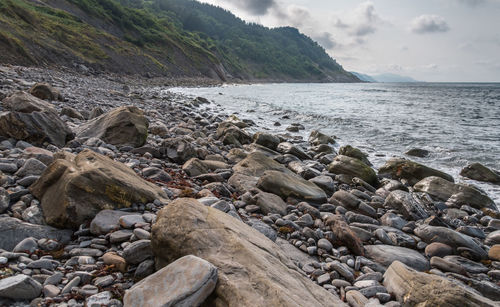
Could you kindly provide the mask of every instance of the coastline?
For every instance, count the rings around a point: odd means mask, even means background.
[[[65,101],[49,101],[59,114],[68,106],[78,113],[65,112],[61,117],[70,130],[77,131],[89,121],[88,117],[100,106],[104,115],[120,106],[133,105],[142,110],[149,124],[146,142],[138,146],[113,145],[94,138],[72,140],[64,148],[64,152],[79,155],[86,149],[125,165],[140,177],[155,186],[156,197],[144,203],[131,203],[117,219],[91,217],[64,243],[58,241],[53,250],[41,238],[26,240],[34,231],[20,232],[15,247],[0,253],[7,261],[2,267],[3,280],[22,274],[39,283],[30,299],[44,305],[66,302],[74,306],[105,301],[106,305],[120,306],[126,291],[145,297],[148,291],[135,287],[138,281],[160,273],[159,264],[173,260],[162,252],[178,256],[199,252],[197,256],[212,261],[224,278],[231,280],[231,266],[247,268],[242,276],[237,269],[233,273],[238,277],[268,276],[260,281],[276,291],[274,298],[258,287],[245,289],[240,295],[249,302],[253,299],[301,303],[309,299],[326,306],[343,301],[355,306],[356,301],[398,306],[404,303],[398,287],[403,287],[391,278],[403,273],[413,286],[431,276],[440,280],[444,288],[453,287],[450,280],[464,288],[464,300],[482,300],[486,306],[495,306],[493,300],[498,300],[500,260],[498,253],[500,214],[486,198],[478,198],[477,190],[463,196],[453,191],[464,188],[447,181],[447,175],[425,167],[424,174],[440,178],[430,182],[419,172],[400,173],[396,170],[403,164],[387,165],[384,172],[375,173],[362,153],[353,148],[334,148],[332,138],[317,131],[306,141],[300,142],[291,135],[272,135],[245,118],[222,116],[223,110],[203,100],[165,92],[163,86],[179,84],[177,80],[147,79],[114,75],[84,76],[71,73],[19,67],[0,68],[3,80],[0,96],[9,96],[18,90],[28,90],[36,82],[47,82],[61,90]],[[27,144],[15,142],[9,145],[3,141],[2,164],[16,165],[15,171],[5,169],[4,188],[12,198],[0,219],[0,230],[8,221],[23,220],[45,231],[48,226],[43,225],[50,215],[46,199],[35,199],[21,181],[32,174],[18,172],[32,159],[41,161],[41,156],[27,156]],[[203,221],[211,228],[199,237],[216,246],[213,237],[228,245],[235,240],[241,245],[262,244],[258,252],[247,246],[238,251],[243,256],[228,263],[227,256],[183,237],[183,229],[177,230],[179,238],[170,238],[167,230],[174,231],[175,222],[169,222],[167,216],[178,216],[186,229],[197,230],[197,226],[181,209],[184,205],[190,214],[212,213],[226,223],[235,223],[233,231],[244,229],[244,235],[236,239],[215,231],[221,226],[213,221]],[[411,297],[413,302],[452,301],[457,298],[435,293],[431,290],[425,296]],[[297,297],[282,288],[298,277],[305,285]],[[267,258],[273,259],[272,271],[266,272],[250,262]],[[54,157],[60,148],[42,143],[44,156]],[[216,297],[231,299],[222,287],[214,286]],[[39,267],[31,263],[46,259],[53,264]],[[55,275],[62,275],[58,283],[45,283]],[[103,223],[101,232],[91,228],[90,219],[94,225]],[[271,274],[278,272],[284,280],[276,281]],[[37,181],[47,175],[45,171],[37,173]],[[442,185],[437,191],[432,189],[434,181]],[[246,132],[247,127],[262,133],[252,134]],[[408,267],[431,274],[413,273]],[[197,198],[197,202],[186,201],[184,197]],[[194,85],[200,80],[183,80]],[[289,268],[281,271],[284,262]]]

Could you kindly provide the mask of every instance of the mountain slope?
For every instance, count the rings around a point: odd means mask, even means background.
[[[249,24],[220,8],[190,0],[2,0],[0,4],[0,62],[27,65],[54,65],[70,66],[80,63],[95,69],[126,73],[172,76],[203,76],[222,80],[234,78],[246,80],[257,80],[355,82],[359,80],[340,66],[316,43],[292,27],[271,29],[255,24]]]

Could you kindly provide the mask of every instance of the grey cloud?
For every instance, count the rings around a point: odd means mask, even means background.
[[[456,0],[459,2],[466,5],[471,6],[477,6],[486,3],[486,0]]]
[[[286,13],[282,12],[281,12],[285,17],[291,24],[292,25],[296,27],[301,27],[311,19],[311,16],[310,11],[302,7],[292,5],[292,6],[288,7],[287,11]]]
[[[411,29],[414,33],[423,34],[430,33],[447,32],[450,28],[444,18],[440,16],[434,15],[422,15],[417,17],[412,21],[411,25]]]
[[[376,32],[378,24],[382,23],[382,19],[376,14],[374,3],[370,1],[368,1],[360,4],[353,12],[350,17],[343,20],[339,18],[335,19],[333,25],[338,28],[345,29],[347,30],[348,34],[359,37],[362,37]]]
[[[266,15],[268,13],[269,9],[277,5],[275,0],[224,0],[224,2],[231,4],[239,8],[244,10],[253,15],[258,16]]]
[[[334,39],[331,33],[325,32],[321,34],[313,37],[317,42],[327,50],[330,50],[340,46]]]

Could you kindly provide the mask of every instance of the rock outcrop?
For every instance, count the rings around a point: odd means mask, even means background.
[[[247,305],[260,306],[346,306],[338,298],[312,282],[300,273],[298,269],[280,248],[262,234],[234,218],[215,209],[205,206],[193,199],[177,199],[159,212],[157,221],[152,230],[152,244],[158,267],[163,267],[183,256],[192,254],[208,261],[218,268],[219,278],[214,294],[213,303],[219,306],[243,306]]]

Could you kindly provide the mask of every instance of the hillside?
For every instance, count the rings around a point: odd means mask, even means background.
[[[249,24],[220,8],[188,0],[156,0],[152,1],[128,0],[4,0],[0,2],[0,62],[24,65],[51,65],[72,67],[80,63],[92,69],[131,74],[171,76],[202,77],[225,80],[230,79],[278,81],[355,82],[359,79],[347,72],[328,55],[323,48],[296,29],[287,27],[271,29],[255,24]]]

